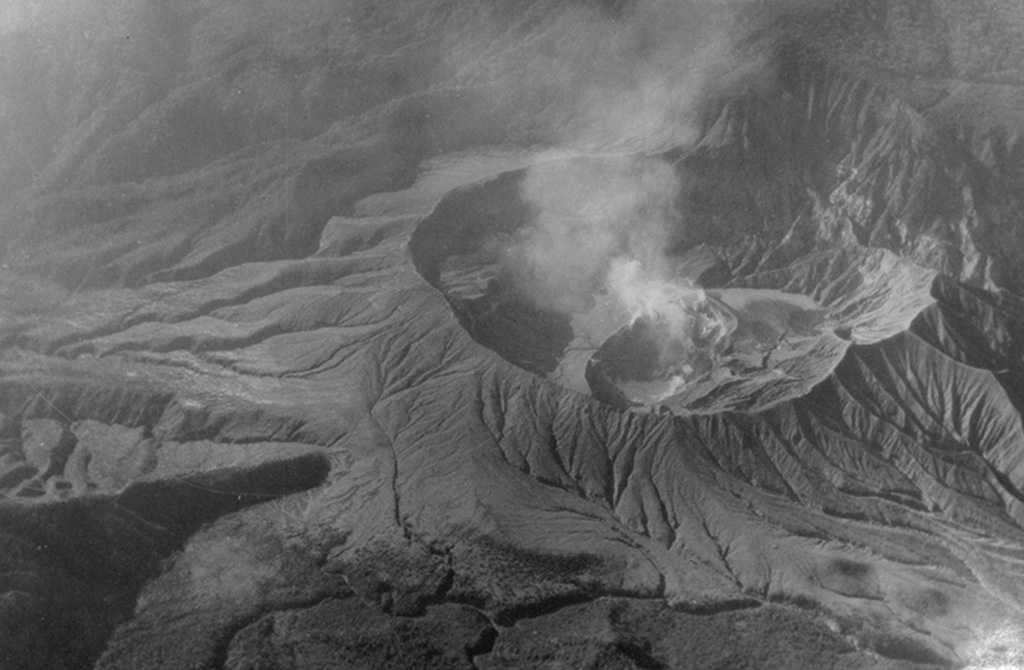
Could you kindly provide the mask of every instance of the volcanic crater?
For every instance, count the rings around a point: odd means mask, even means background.
[[[536,669],[709,668],[928,670],[957,667],[1022,667],[1024,634],[1024,188],[1024,12],[1007,0],[686,2],[560,0],[204,2],[13,0],[0,11],[0,137],[0,666],[29,670],[328,668]]]
[[[754,411],[805,394],[835,369],[851,345],[873,343],[904,331],[922,310],[933,303],[931,286],[935,273],[882,249],[830,250],[824,245],[784,266],[747,274],[728,267],[728,259],[698,235],[684,234],[689,247],[673,250],[667,257],[675,275],[660,282],[671,290],[685,294],[668,314],[634,315],[599,281],[591,281],[576,311],[556,310],[539,304],[519,287],[513,252],[534,222],[535,210],[523,199],[521,185],[528,167],[450,192],[417,228],[409,245],[418,271],[445,296],[462,326],[480,343],[517,366],[577,392],[588,394],[622,409],[690,414],[740,410]],[[677,207],[684,212],[699,192],[681,195]],[[676,158],[682,175],[692,171],[685,158]],[[573,157],[565,161],[601,161],[595,157]],[[674,223],[681,229],[687,225],[681,218]]]

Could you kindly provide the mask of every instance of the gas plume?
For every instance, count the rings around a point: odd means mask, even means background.
[[[588,310],[594,292],[611,288],[607,280],[616,259],[636,259],[652,273],[660,271],[664,260],[663,250],[671,222],[676,219],[675,202],[680,185],[672,166],[662,160],[633,156],[612,157],[546,161],[536,165],[529,171],[521,185],[522,196],[533,206],[535,218],[532,225],[524,229],[513,251],[512,262],[519,288],[539,307],[569,314]]]
[[[723,324],[708,322],[704,291],[676,272],[667,251],[674,234],[687,223],[679,207],[681,184],[678,169],[664,155],[670,150],[691,148],[700,138],[702,108],[708,98],[741,88],[770,85],[773,76],[767,58],[741,50],[733,3],[647,1],[638,3],[615,20],[592,13],[573,17],[589,35],[604,35],[601,71],[584,62],[576,72],[566,73],[571,56],[551,69],[576,96],[577,112],[558,139],[564,151],[577,154],[578,159],[542,161],[531,168],[522,183],[521,196],[534,210],[534,224],[525,229],[509,257],[521,292],[538,307],[571,314],[587,311],[595,293],[606,292],[616,300],[627,324],[645,317],[664,340],[663,351],[683,356],[699,346],[704,334],[723,331]]]

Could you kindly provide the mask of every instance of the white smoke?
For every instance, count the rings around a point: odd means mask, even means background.
[[[603,73],[593,81],[575,82],[581,91],[581,113],[565,134],[563,142],[583,150],[631,152],[651,154],[691,145],[700,138],[703,107],[710,96],[746,87],[763,86],[772,80],[771,70],[764,54],[740,51],[739,45],[743,30],[736,21],[738,4],[695,0],[664,1],[642,0],[636,4],[624,22],[613,22],[605,28],[619,36],[617,41],[608,41],[619,49],[610,60],[617,73]]]
[[[675,277],[666,279],[653,274],[636,259],[621,257],[613,260],[606,282],[607,289],[627,311],[630,325],[643,318],[646,322],[648,336],[658,344],[657,376],[667,383],[651,401],[659,401],[674,394],[697,373],[706,372],[717,355],[716,348],[731,330],[723,312],[712,304],[703,290],[685,278]]]
[[[606,287],[620,302],[628,313],[631,324],[642,318],[663,324],[674,339],[688,338],[694,325],[694,314],[705,305],[707,298],[703,290],[684,279],[664,279],[651,275],[637,259],[622,257],[613,260],[606,282]]]
[[[558,79],[577,93],[579,112],[560,137],[564,149],[591,157],[541,162],[531,168],[521,185],[521,197],[534,208],[534,224],[525,229],[509,257],[520,291],[537,306],[569,314],[585,312],[599,291],[613,296],[630,321],[646,317],[664,341],[663,353],[686,358],[705,338],[702,330],[722,331],[725,325],[708,318],[703,290],[676,274],[667,253],[674,233],[687,223],[678,208],[682,188],[677,168],[662,156],[669,150],[690,148],[700,137],[702,108],[710,96],[771,82],[773,74],[764,57],[739,52],[732,4],[651,0],[638,2],[627,16],[617,21],[586,16],[588,33],[604,35],[607,53],[599,58],[612,72],[581,65],[572,77],[564,62],[555,67]],[[681,382],[688,370],[678,366]]]
[[[663,161],[638,157],[621,156],[596,159],[579,159],[541,162],[529,171],[521,186],[522,197],[534,208],[534,224],[524,229],[510,259],[520,290],[539,307],[569,314],[586,311],[594,294],[609,287],[607,280],[613,261],[622,258],[640,259],[647,268],[661,266],[669,225],[676,218],[675,201],[679,191],[679,182],[672,167]]]

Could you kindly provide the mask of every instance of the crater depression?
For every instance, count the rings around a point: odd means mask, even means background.
[[[675,218],[664,225],[668,234],[659,234],[658,274],[649,274],[627,238],[645,225],[645,203],[636,203],[594,267],[580,267],[570,252],[554,268],[523,265],[538,226],[538,209],[523,192],[532,168],[524,168],[449,193],[414,233],[411,245],[414,262],[424,277],[444,294],[462,325],[478,341],[514,364],[561,385],[619,407],[682,414],[759,409],[804,394],[833,371],[851,345],[876,342],[905,330],[920,311],[934,302],[930,294],[934,274],[883,249],[819,250],[776,269],[748,274],[731,271],[721,252],[687,229],[687,201],[697,196],[683,189],[672,205]],[[571,157],[552,160],[569,165],[568,172],[579,172],[578,164],[620,163],[624,158]],[[538,295],[536,274],[560,273],[557,282]],[[572,211],[556,225],[572,231]],[[682,159],[681,176],[690,170]]]

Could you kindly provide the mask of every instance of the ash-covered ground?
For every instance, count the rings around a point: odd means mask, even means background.
[[[11,0],[0,11],[0,668],[30,669],[512,668],[891,669],[1024,667],[1024,13],[1013,0],[615,0],[246,1]]]

